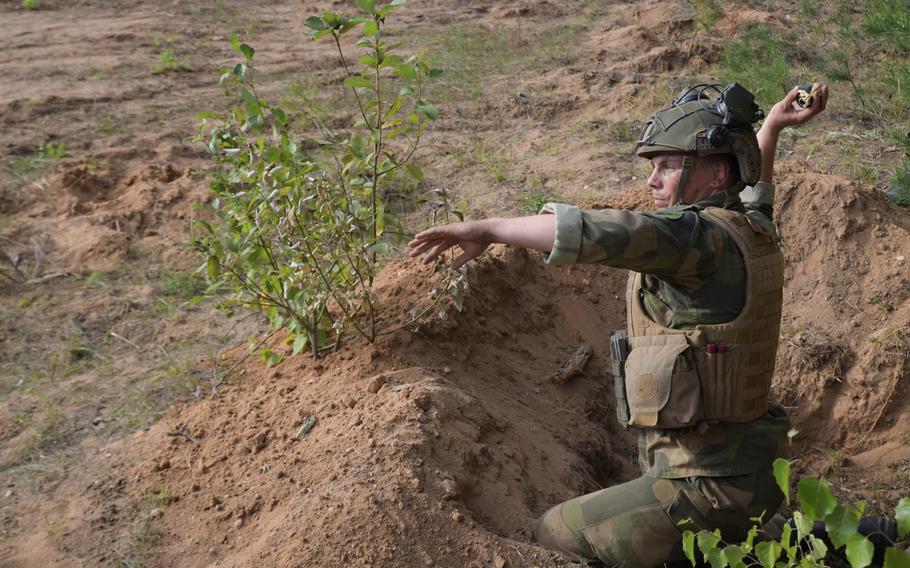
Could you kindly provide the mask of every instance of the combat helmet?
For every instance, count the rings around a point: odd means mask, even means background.
[[[764,114],[754,101],[754,95],[738,83],[732,83],[721,90],[721,85],[699,85],[686,89],[668,107],[658,111],[648,120],[636,145],[636,155],[649,159],[661,154],[681,152],[685,154],[676,197],[676,204],[682,204],[685,187],[696,156],[729,154],[735,157],[739,172],[739,182],[726,190],[730,193],[738,193],[747,185],[751,185],[759,181],[761,168],[761,153],[752,125],[763,118]],[[715,94],[715,98],[710,98],[709,93]]]

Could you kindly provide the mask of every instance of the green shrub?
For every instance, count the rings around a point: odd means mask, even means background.
[[[212,203],[220,222],[197,221],[194,243],[206,257],[206,269],[212,281],[226,283],[234,293],[224,307],[244,306],[266,312],[275,330],[284,329],[295,354],[307,347],[315,358],[324,346],[337,346],[349,332],[373,341],[379,333],[372,283],[378,270],[378,259],[402,233],[383,201],[385,184],[400,174],[419,180],[424,176],[413,159],[427,124],[437,118],[438,110],[423,97],[426,83],[442,72],[427,65],[423,55],[402,56],[394,52],[397,46],[385,43],[383,32],[390,11],[404,1],[395,0],[379,8],[373,0],[357,0],[363,15],[354,17],[332,12],[309,18],[304,22],[313,38],[331,37],[337,50],[356,117],[349,129],[339,134],[323,126],[320,137],[304,139],[289,126],[294,122],[285,110],[261,98],[255,89],[253,60],[255,49],[234,39],[231,45],[245,59],[223,74],[222,83],[239,104],[222,114],[203,113],[200,134],[217,165],[211,185],[215,198]],[[342,48],[340,36],[357,28],[362,34],[356,45],[365,51],[353,57]],[[266,347],[262,355],[271,365],[281,358]]]
[[[742,543],[728,543],[723,540],[719,530],[694,532],[687,530],[683,532],[683,550],[694,567],[697,563],[696,547],[702,557],[712,568],[761,566],[765,568],[821,568],[829,566],[825,559],[837,554],[842,555],[852,568],[864,568],[872,563],[874,549],[873,544],[857,531],[865,506],[862,502],[857,506],[839,504],[825,481],[811,476],[799,480],[797,487],[798,510],[793,513],[794,530],[789,523],[784,524],[779,538],[772,538],[761,530],[762,519],[758,517]],[[790,462],[778,458],[774,463],[774,476],[785,496],[786,503],[790,505]],[[899,539],[910,534],[910,499],[904,498],[898,502],[895,513]],[[893,545],[885,551],[884,568],[910,568],[910,554]],[[835,548],[830,551],[824,542],[811,533],[816,520],[824,520],[828,538]]]

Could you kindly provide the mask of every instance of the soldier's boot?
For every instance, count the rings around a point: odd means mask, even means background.
[[[898,537],[897,532],[897,526],[895,520],[887,517],[875,517],[863,516],[860,520],[857,532],[867,538],[874,547],[872,566],[883,566],[886,549],[895,545]],[[823,541],[831,552],[846,561],[845,550],[834,553],[834,546],[828,536],[824,521],[816,521],[813,526],[812,534]],[[795,525],[791,519],[790,524],[795,530]]]

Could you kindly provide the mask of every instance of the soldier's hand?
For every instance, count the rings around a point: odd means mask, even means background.
[[[432,262],[444,252],[456,245],[463,251],[452,260],[452,268],[457,269],[469,261],[481,255],[492,242],[483,220],[475,222],[458,223],[434,227],[417,234],[414,239],[408,244],[410,248],[409,257],[415,257],[423,254],[422,262],[426,264]]]
[[[780,131],[787,127],[799,125],[807,122],[825,110],[828,98],[828,85],[822,85],[815,91],[811,105],[804,108],[797,103],[797,99],[800,87],[796,86],[771,108],[762,126]]]

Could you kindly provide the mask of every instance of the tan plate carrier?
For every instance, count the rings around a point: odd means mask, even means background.
[[[734,320],[722,324],[700,325],[688,330],[671,329],[654,322],[642,309],[639,297],[642,274],[631,272],[628,290],[628,328],[630,352],[625,365],[627,398],[630,412],[630,425],[643,428],[680,428],[693,426],[703,421],[743,422],[755,419],[766,412],[778,344],[781,318],[784,263],[773,224],[733,211],[717,208],[706,208],[699,214],[726,229],[741,250],[746,272],[746,301],[742,310]]]

